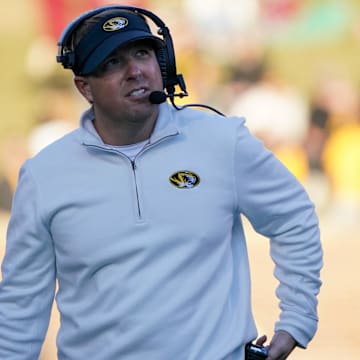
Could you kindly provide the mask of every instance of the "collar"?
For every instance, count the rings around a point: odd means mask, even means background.
[[[159,104],[159,115],[156,121],[154,129],[150,137],[149,142],[150,145],[166,137],[180,134],[180,131],[176,124],[175,114],[172,110],[171,106],[167,103]],[[87,145],[91,145],[101,147],[108,147],[104,143],[99,135],[93,126],[89,126],[88,122],[94,121],[95,115],[92,106],[82,114],[80,121],[81,140],[82,144]]]

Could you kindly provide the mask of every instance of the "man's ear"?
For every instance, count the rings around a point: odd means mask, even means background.
[[[94,102],[90,85],[89,86],[88,78],[83,76],[75,75],[74,78],[74,83],[79,92],[83,95],[88,102],[92,104]]]

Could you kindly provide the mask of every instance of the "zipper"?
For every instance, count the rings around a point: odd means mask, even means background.
[[[163,137],[152,143],[145,145],[141,151],[135,156],[134,161],[125,154],[119,151],[101,146],[92,144],[85,145],[96,149],[113,153],[121,156],[126,159],[130,162],[133,175],[134,182],[135,188],[135,193],[137,209],[137,217],[138,221],[143,221],[143,213],[141,208],[141,204],[139,191],[139,187],[137,177],[137,166],[136,162],[141,155],[148,150],[153,147],[157,145],[163,141],[169,138],[177,135],[177,133],[171,134]]]
[[[136,197],[137,209],[138,220],[142,221],[142,212],[140,204],[139,191],[137,179],[136,170],[136,166],[135,159],[133,160],[132,161],[129,157],[128,159],[130,160],[133,172],[134,181],[135,185],[135,193]],[[127,157],[127,156],[123,154],[123,155]]]
[[[143,212],[142,212],[140,199],[138,183],[137,178],[137,166],[136,162],[140,156],[151,148],[157,145],[163,141],[167,139],[176,135],[178,134],[171,134],[159,139],[153,143],[150,143],[144,146],[140,152],[135,156],[134,161],[129,158],[124,154],[120,152],[119,153],[129,159],[130,163],[131,162],[133,173],[135,185],[136,199],[137,202],[138,218],[139,221],[143,221]]]

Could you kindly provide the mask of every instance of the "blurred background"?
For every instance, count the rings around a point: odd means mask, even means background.
[[[360,0],[138,0],[124,2],[93,0],[2,0],[0,6],[0,102],[2,113],[0,123],[0,260],[4,252],[6,230],[13,192],[16,186],[19,167],[26,158],[33,155],[46,145],[77,126],[80,113],[88,106],[75,91],[72,85],[72,74],[56,63],[57,39],[66,24],[85,10],[101,5],[115,3],[145,7],[157,14],[169,26],[175,45],[178,71],[184,74],[190,96],[180,102],[199,102],[212,105],[228,115],[246,116],[249,127],[302,182],[315,203],[320,219],[325,260],[319,310],[320,318],[318,333],[307,350],[296,350],[291,359],[360,359],[359,311],[360,287],[356,275],[359,271],[360,233]],[[274,291],[276,283],[272,276],[273,267],[268,256],[268,242],[255,233],[245,221],[253,276],[253,296],[254,312],[260,333],[271,335],[278,312]],[[41,360],[56,359],[55,339],[59,321],[55,306]]]

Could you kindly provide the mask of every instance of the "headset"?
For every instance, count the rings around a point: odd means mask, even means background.
[[[76,60],[74,50],[69,45],[74,32],[84,20],[107,10],[124,10],[133,12],[144,16],[152,20],[158,28],[158,34],[163,37],[164,46],[157,51],[157,57],[160,67],[165,89],[169,95],[178,96],[182,97],[187,95],[186,86],[182,74],[177,74],[175,56],[173,43],[170,31],[163,21],[153,13],[147,10],[137,7],[117,5],[110,5],[106,6],[102,6],[84,13],[75,19],[65,28],[58,41],[58,49],[57,62],[61,63],[65,69],[73,69]],[[175,94],[175,86],[179,86],[182,92],[179,94]]]
[[[164,44],[156,53],[160,68],[164,86],[166,93],[161,93],[159,103],[163,97],[164,101],[168,97],[175,108],[179,110],[189,106],[197,106],[209,109],[221,115],[225,115],[219,111],[209,106],[200,104],[190,104],[180,107],[175,104],[175,97],[183,98],[188,95],[185,82],[182,74],[177,74],[175,55],[173,42],[169,29],[163,21],[156,15],[150,11],[142,8],[130,6],[116,5],[106,5],[86,12],[81,15],[68,24],[60,36],[58,42],[58,53],[56,58],[57,62],[62,64],[65,69],[74,69],[76,61],[75,52],[71,45],[71,40],[75,30],[83,23],[83,21],[107,10],[123,10],[133,12],[151,20],[158,28],[157,33],[162,37]],[[175,94],[177,85],[180,89],[180,92]]]

